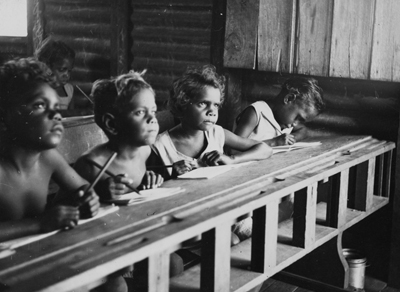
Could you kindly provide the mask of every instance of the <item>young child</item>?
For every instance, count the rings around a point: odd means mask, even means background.
[[[225,78],[217,74],[213,66],[207,65],[200,69],[192,69],[185,72],[183,76],[174,81],[168,104],[173,115],[180,120],[180,124],[169,130],[159,135],[152,149],[165,165],[173,165],[173,170],[169,169],[169,176],[179,175],[200,167],[239,163],[248,161],[265,159],[272,155],[272,150],[267,144],[238,136],[216,124],[218,117],[218,113],[224,98]],[[251,218],[247,218],[234,226],[231,243],[235,244],[251,235]],[[225,155],[223,149],[224,145],[232,149],[241,151],[234,155]]]
[[[294,77],[289,79],[284,83],[280,92],[274,99],[267,101],[257,101],[246,108],[236,119],[236,128],[234,132],[239,136],[265,142],[271,146],[291,145],[307,136],[307,130],[304,123],[309,121],[316,117],[324,108],[323,93],[316,80],[312,78]]]
[[[60,99],[60,110],[74,109],[74,101],[73,97],[74,91],[74,87],[69,83],[70,77],[70,73],[74,66],[75,56],[75,51],[65,43],[61,41],[48,37],[43,42],[35,54],[38,60],[44,62],[52,71],[56,82],[54,87]]]
[[[83,179],[72,169],[55,148],[60,143],[63,133],[58,98],[55,91],[48,83],[47,67],[42,63],[33,59],[21,59],[5,63],[0,69],[0,124],[2,128],[0,142],[0,242],[37,233],[46,232],[66,227],[73,228],[80,217],[92,217],[98,212],[99,202],[97,195],[92,191],[85,194],[88,182]],[[48,186],[51,178],[60,186],[63,192],[58,193],[56,200],[60,203],[46,208]]]
[[[109,141],[90,150],[77,160],[74,166],[78,173],[89,181],[93,181],[100,171],[92,162],[103,165],[114,152],[118,154],[107,170],[116,176],[103,175],[95,189],[102,200],[115,199],[127,192],[131,192],[129,186],[142,189],[156,188],[163,183],[163,177],[151,171],[146,171],[146,161],[151,152],[150,146],[155,140],[159,130],[158,122],[155,115],[157,108],[155,101],[155,94],[152,88],[142,77],[143,73],[132,72],[109,80],[99,80],[94,83],[91,95],[95,103],[95,121],[108,137]],[[127,269],[116,273],[108,286],[115,291],[126,291],[127,287],[122,276]],[[175,254],[171,254],[170,274],[179,274],[183,269],[182,260]],[[146,271],[140,268],[140,263],[135,269],[134,273],[139,279]],[[114,287],[119,286],[119,290]]]
[[[164,165],[173,165],[173,170],[169,169],[169,175],[179,175],[199,167],[241,163],[248,161],[265,159],[272,155],[272,149],[263,143],[238,136],[216,124],[219,110],[223,101],[224,96],[225,78],[217,74],[213,66],[207,65],[200,69],[191,69],[184,73],[183,76],[174,81],[168,105],[173,115],[180,120],[180,124],[160,134],[153,146],[154,151],[161,159]],[[241,151],[234,155],[226,155],[223,150],[224,146]]]

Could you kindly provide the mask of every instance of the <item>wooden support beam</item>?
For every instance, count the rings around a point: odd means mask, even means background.
[[[164,250],[164,251],[155,254],[149,257],[148,264],[149,273],[148,274],[148,292],[165,292],[169,291],[169,274],[170,254],[169,252]]]
[[[314,244],[315,238],[316,215],[316,211],[317,191],[318,183],[316,182],[309,186],[305,189],[301,190],[295,194],[294,201],[293,236],[293,245],[300,247],[307,248]]]
[[[270,203],[266,206],[254,210],[253,215],[252,249],[251,256],[251,270],[257,272],[264,273],[268,270],[276,266],[277,246],[278,217],[278,201]]]
[[[327,215],[326,219],[327,225],[336,228],[340,228],[345,224],[346,220],[347,201],[348,195],[349,170],[346,169],[332,177],[332,190],[330,194],[329,194],[327,211]]]
[[[230,223],[226,222],[207,232],[203,233],[202,240],[201,276],[200,284],[202,292],[230,291],[230,248],[231,228]]]

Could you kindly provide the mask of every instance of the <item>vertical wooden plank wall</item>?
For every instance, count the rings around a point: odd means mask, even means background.
[[[332,36],[332,44],[330,60],[330,76],[335,77],[346,77],[364,79],[369,79],[369,71],[371,51],[375,0],[355,0],[351,1],[343,0],[336,0],[334,6]]]
[[[224,67],[236,67],[254,69],[256,60],[257,38],[257,28],[259,9],[259,1],[237,0],[233,0],[227,2],[227,12],[225,36],[224,59]]]
[[[300,0],[299,2],[297,38],[297,49],[295,65],[295,73],[311,75],[328,76],[329,70],[329,58],[325,58],[330,54],[331,41],[332,21],[333,0],[324,1],[314,0]]]
[[[400,75],[400,28],[398,20],[398,13],[400,10],[400,1],[396,0],[376,0],[376,5],[375,22],[373,38],[372,58],[371,67],[371,79],[385,80],[390,81],[400,81]]]
[[[293,46],[294,42],[293,38],[294,34],[294,23],[293,16],[296,14],[295,7],[296,0],[286,0],[282,1],[269,0],[260,1],[260,11],[258,27],[258,70],[290,73],[292,69],[291,61],[293,58]]]

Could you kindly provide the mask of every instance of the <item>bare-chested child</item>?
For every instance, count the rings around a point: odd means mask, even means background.
[[[59,100],[55,91],[48,83],[48,68],[41,62],[31,59],[20,59],[6,62],[0,69],[0,124],[1,128],[0,139],[0,242],[32,234],[50,231],[66,227],[71,228],[75,226],[80,217],[92,217],[98,212],[99,200],[94,191],[84,193],[88,183],[75,172],[56,149],[63,136],[63,127],[59,110]],[[46,209],[49,180],[54,180],[60,187],[62,191],[56,197],[57,204],[52,204]]]
[[[93,181],[100,170],[93,163],[104,165],[110,156],[116,151],[117,155],[107,170],[116,176],[103,175],[95,189],[102,200],[115,199],[127,192],[131,192],[130,187],[142,189],[156,188],[163,183],[163,176],[146,170],[146,162],[151,152],[150,145],[154,143],[159,130],[159,126],[156,116],[157,107],[155,101],[155,94],[152,88],[143,78],[141,73],[131,72],[112,79],[98,80],[93,85],[91,95],[95,104],[95,121],[108,137],[109,141],[90,150],[77,160],[74,166],[78,173],[89,181]],[[126,291],[127,287],[122,276],[125,269],[114,274],[112,280],[108,283],[111,291]],[[176,275],[183,270],[182,258],[173,253],[170,260],[170,275]],[[140,264],[135,266],[135,285],[144,280],[146,271]]]

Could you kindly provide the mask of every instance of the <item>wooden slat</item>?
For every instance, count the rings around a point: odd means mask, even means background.
[[[330,76],[335,77],[343,77],[369,79],[369,74],[373,26],[375,0],[335,0],[334,7],[331,49],[330,64]]]
[[[376,174],[375,189],[374,193],[378,196],[382,196],[383,194],[384,173],[384,154],[383,154],[376,157]]]
[[[293,55],[293,47],[294,41],[293,36],[294,30],[295,0],[262,0],[260,3],[260,10],[258,32],[258,70],[278,72],[291,72],[292,69],[291,62]]]
[[[254,1],[232,0],[227,0],[227,6],[224,53],[224,67],[245,68],[254,69],[255,67],[257,43],[257,33],[259,9],[259,0]]]
[[[384,154],[385,159],[385,163],[384,182],[384,187],[383,196],[389,198],[389,197],[391,193],[391,186],[392,168],[393,150],[389,151]],[[396,183],[398,178],[396,175]]]
[[[329,76],[329,58],[331,42],[331,37],[333,10],[333,0],[324,1],[316,0],[299,0],[299,6],[297,40],[297,52],[295,68],[295,73],[323,76]]]
[[[313,245],[315,241],[316,213],[317,191],[317,181],[311,185],[295,194],[294,206],[293,227],[293,245],[304,248],[308,248]]]
[[[372,206],[372,201],[374,193],[375,173],[375,168],[376,160],[375,158],[371,158],[368,162],[367,182],[366,197],[366,210],[369,210]]]
[[[251,269],[256,272],[265,273],[267,270],[276,266],[277,246],[278,215],[278,202],[276,201],[270,203],[266,206],[259,208],[253,212],[252,252],[251,253]]]
[[[337,197],[333,200],[337,201],[337,205],[336,214],[332,214],[332,217],[328,212],[327,217],[327,221],[328,225],[333,227],[340,228],[345,224],[346,220],[347,201],[348,197],[348,191],[349,171],[347,168],[334,177],[338,179],[333,181],[334,187],[338,188]],[[331,219],[336,218],[336,221]],[[328,208],[328,211],[332,209]]]
[[[202,234],[202,257],[201,282],[200,281],[201,291],[207,292],[229,291],[230,275],[230,251],[231,225],[225,222],[225,223],[219,225],[215,228]]]
[[[167,249],[163,251],[155,254],[149,257],[148,264],[149,269],[148,278],[149,292],[167,292],[169,289],[169,271],[170,255]]]
[[[375,20],[372,49],[371,72],[371,79],[393,81],[400,81],[400,68],[398,65],[400,62],[400,51],[398,48],[400,45],[400,32],[398,20],[398,13],[400,10],[400,1],[396,0],[376,0]]]

